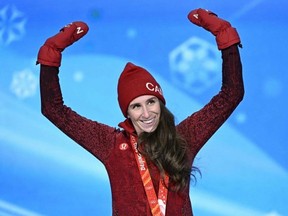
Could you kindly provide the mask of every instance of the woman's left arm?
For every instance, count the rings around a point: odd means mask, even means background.
[[[204,28],[216,36],[216,40],[218,47],[222,54],[222,86],[220,92],[211,99],[211,101],[200,110],[196,112],[181,122],[177,127],[177,129],[186,140],[190,148],[191,153],[194,157],[202,147],[229,117],[243,99],[244,93],[244,88],[242,74],[242,66],[238,46],[240,43],[240,39],[236,30],[226,21],[219,18],[213,13],[202,9],[198,9],[190,12],[188,17],[191,22]]]
[[[185,137],[193,152],[194,157],[201,148],[209,139],[220,127],[228,118],[236,108],[243,98],[244,94],[244,88],[242,74],[242,67],[239,52],[237,45],[233,45],[230,47],[222,50],[222,57],[223,61],[222,66],[222,84],[221,91],[217,95],[212,98],[210,102],[201,109],[183,121],[177,126],[177,130]]]

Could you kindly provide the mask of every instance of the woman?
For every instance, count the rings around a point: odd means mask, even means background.
[[[222,54],[223,63],[222,72],[223,79],[221,91],[204,107],[175,126],[174,117],[165,106],[166,102],[160,86],[151,74],[146,70],[129,62],[125,67],[118,80],[118,101],[122,112],[126,119],[118,125],[122,129],[116,129],[104,124],[84,118],[65,105],[64,105],[58,78],[59,69],[61,62],[61,53],[65,48],[81,38],[88,32],[88,26],[82,22],[75,22],[65,27],[57,34],[46,41],[39,51],[37,62],[41,64],[40,84],[42,112],[47,118],[66,134],[91,153],[103,163],[109,176],[112,192],[113,215],[126,216],[152,215],[185,216],[193,216],[189,193],[190,176],[197,169],[193,167],[193,161],[196,155],[206,142],[227,119],[243,98],[244,90],[242,76],[242,68],[238,48],[240,39],[235,28],[231,27],[230,23],[217,17],[214,13],[201,9],[190,11],[188,17],[191,22],[206,29],[216,36],[217,45]]]

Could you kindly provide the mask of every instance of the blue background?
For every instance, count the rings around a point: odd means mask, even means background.
[[[210,33],[190,23],[187,18],[188,11],[200,7],[212,10],[221,17],[230,21],[238,30],[244,47],[241,51],[246,94],[244,100],[230,118],[204,147],[199,154],[194,164],[202,170],[203,178],[198,177],[198,183],[190,189],[195,216],[283,216],[288,215],[287,199],[288,195],[287,128],[287,57],[288,37],[286,1],[282,0],[222,1],[155,0],[139,1],[135,0],[107,1],[62,1],[48,0],[36,1],[5,0],[0,2],[0,202],[0,215],[111,215],[111,196],[108,179],[105,169],[95,158],[64,135],[40,114],[39,79],[39,67],[35,63],[38,50],[45,40],[59,31],[61,27],[73,21],[80,20],[85,21],[90,27],[89,33],[82,39],[64,51],[60,79],[65,103],[79,113],[87,117],[116,127],[123,118],[117,103],[116,86],[118,77],[127,61],[131,61],[148,69],[157,79],[162,86],[167,102],[167,106],[176,115],[177,123],[206,104],[221,86],[221,62],[220,53],[215,45],[215,39]]]

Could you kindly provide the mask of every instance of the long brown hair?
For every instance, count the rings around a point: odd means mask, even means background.
[[[199,169],[195,167],[188,163],[187,156],[187,148],[186,141],[177,133],[176,129],[174,116],[166,107],[160,100],[160,104],[161,112],[159,124],[157,128],[154,132],[150,133],[145,132],[141,133],[138,139],[138,148],[139,152],[145,156],[149,160],[157,166],[160,172],[163,179],[165,171],[168,175],[170,180],[169,183],[169,189],[176,191],[184,189],[189,185],[191,174],[196,182],[196,178],[192,171],[199,171]]]

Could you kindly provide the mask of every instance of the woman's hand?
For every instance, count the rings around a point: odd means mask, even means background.
[[[238,34],[235,28],[233,28],[229,22],[220,18],[214,13],[208,10],[200,9],[195,9],[197,10],[192,10],[188,15],[188,19],[193,23],[198,26],[202,27],[213,34],[215,37],[216,35],[216,40],[219,50],[225,49],[226,48],[234,44],[236,44],[240,43],[240,39]]]
[[[61,63],[61,56],[62,58],[61,52],[67,47],[71,45],[87,34],[89,28],[87,24],[83,22],[79,21],[75,22],[73,22],[67,25],[60,30],[60,32],[53,36],[47,39],[44,44],[40,49],[38,53],[37,64],[44,64],[44,65],[60,67]]]

